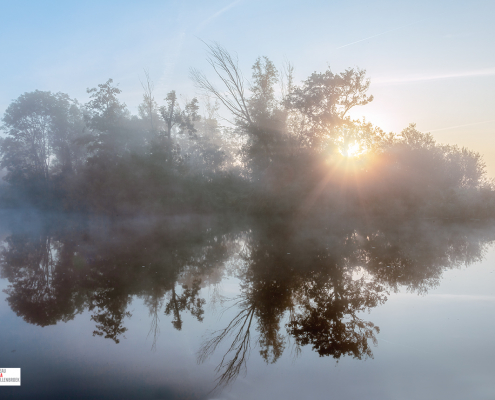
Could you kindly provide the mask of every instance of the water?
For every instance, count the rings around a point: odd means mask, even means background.
[[[339,221],[323,227],[315,221],[252,220],[200,215],[123,220],[80,216],[41,216],[25,213],[4,218],[0,312],[0,367],[22,368],[22,387],[1,387],[2,398],[222,399],[333,399],[492,399],[495,394],[493,353],[495,298],[495,251],[492,245],[494,233],[490,225],[475,221],[462,224],[446,221]]]

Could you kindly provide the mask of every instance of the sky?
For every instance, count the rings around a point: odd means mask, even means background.
[[[213,78],[213,73],[206,61],[207,50],[204,43],[217,42],[238,56],[240,66],[246,78],[250,77],[250,68],[258,56],[267,56],[280,68],[287,60],[294,65],[296,82],[301,82],[314,72],[323,72],[329,68],[336,73],[352,68],[365,69],[371,81],[370,92],[375,97],[373,102],[352,112],[354,118],[363,117],[386,131],[400,132],[410,123],[415,123],[420,131],[431,132],[437,141],[469,148],[483,154],[490,177],[495,177],[495,44],[495,1],[406,1],[390,0],[378,1],[256,0],[166,1],[88,0],[83,2],[67,1],[46,1],[0,0],[0,42],[2,50],[0,69],[0,114],[22,93],[38,90],[66,93],[84,103],[89,99],[86,90],[112,78],[122,91],[121,98],[135,114],[142,99],[142,82],[146,69],[155,85],[155,96],[159,104],[169,91],[174,90],[185,100],[198,95],[188,73],[193,66]]]

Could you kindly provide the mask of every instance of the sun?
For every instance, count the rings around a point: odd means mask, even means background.
[[[347,146],[347,150],[344,148],[340,148],[340,152],[344,157],[353,158],[357,157],[364,153],[364,151],[360,145],[359,143],[355,142],[354,143]]]

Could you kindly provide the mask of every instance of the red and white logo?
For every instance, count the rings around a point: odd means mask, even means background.
[[[19,368],[0,368],[0,386],[20,386],[21,384],[21,369]]]

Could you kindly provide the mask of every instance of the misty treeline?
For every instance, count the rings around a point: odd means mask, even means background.
[[[217,44],[209,46],[208,60],[214,72],[211,78],[193,68],[191,75],[201,93],[200,99],[183,100],[172,89],[163,100],[155,100],[153,83],[147,73],[143,83],[144,94],[137,115],[132,115],[119,98],[121,91],[111,79],[89,90],[90,100],[83,105],[65,94],[37,91],[23,94],[10,104],[2,118],[5,136],[0,143],[1,165],[7,185],[2,186],[2,202],[4,207],[28,205],[44,209],[96,212],[113,215],[132,215],[139,213],[239,212],[243,213],[297,215],[311,213],[343,213],[347,216],[395,216],[405,214],[426,217],[460,218],[483,218],[495,214],[495,196],[480,155],[463,148],[438,144],[430,134],[419,132],[412,123],[399,134],[388,133],[364,120],[354,120],[348,114],[352,108],[368,104],[374,99],[368,92],[370,83],[361,69],[349,69],[336,74],[328,70],[322,73],[314,73],[299,85],[294,82],[293,68],[289,63],[279,70],[266,56],[258,58],[252,68],[251,80],[246,79],[238,67],[237,58]],[[346,157],[355,152],[363,152],[360,157]]]

